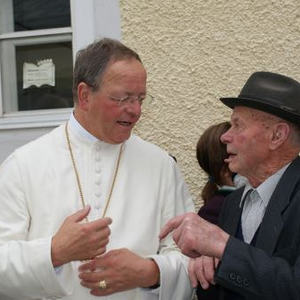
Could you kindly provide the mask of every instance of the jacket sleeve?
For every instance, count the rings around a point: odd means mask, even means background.
[[[239,240],[231,236],[225,249],[225,251],[215,277],[216,282],[229,289],[235,291],[249,299],[279,300],[283,299],[296,300],[300,300],[300,257],[297,258],[293,267],[285,260],[281,258],[267,255],[265,251],[254,247]]]
[[[57,298],[67,294],[69,287],[68,283],[64,283],[64,289],[59,282],[57,275],[51,261],[51,237],[44,237],[30,241],[29,234],[32,220],[30,215],[24,186],[22,182],[22,178],[15,154],[13,154],[1,165],[0,172],[0,256],[0,299],[35,299],[45,297]]]

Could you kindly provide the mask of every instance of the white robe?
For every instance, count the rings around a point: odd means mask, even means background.
[[[54,270],[51,260],[51,238],[57,231],[65,218],[82,208],[77,184],[68,149],[63,125],[38,139],[18,149],[1,165],[0,173],[0,299],[42,299],[87,300],[91,299],[124,300],[150,299],[175,300],[190,299],[192,291],[187,274],[185,257],[177,251],[170,237],[160,243],[158,237],[161,227],[172,217],[194,209],[193,204],[183,179],[174,161],[166,152],[134,135],[129,138],[125,143],[113,192],[106,216],[112,217],[110,241],[107,249],[127,248],[144,257],[153,257],[159,266],[161,283],[160,289],[152,290],[140,288],[104,297],[96,297],[89,294],[89,289],[80,286],[77,269],[81,262],[74,262],[63,265],[61,269]],[[112,176],[120,145],[113,145],[88,137],[82,128],[77,128],[72,122],[69,126],[70,137],[85,199],[92,209],[90,215],[92,219],[100,216],[105,205]]]

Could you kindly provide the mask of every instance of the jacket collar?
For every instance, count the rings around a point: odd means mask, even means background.
[[[298,157],[293,160],[284,173],[278,183],[271,197],[261,224],[256,241],[255,247],[262,249],[270,256],[273,252],[284,224],[282,217],[282,213],[289,205],[293,195],[295,187],[300,180],[300,157]],[[225,199],[229,207],[225,209],[227,214],[225,221],[222,225],[223,229],[231,235],[235,235],[240,220],[242,209],[239,204],[245,188],[241,188],[231,194]]]
[[[271,255],[275,248],[278,238],[283,226],[282,212],[286,209],[290,202],[295,188],[300,179],[300,157],[297,157],[289,166],[281,178],[271,197],[270,201],[265,213],[257,239],[256,243],[256,247],[260,248],[264,250]]]

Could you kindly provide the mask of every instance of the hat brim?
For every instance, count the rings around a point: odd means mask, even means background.
[[[236,106],[244,106],[252,108],[266,112],[277,116],[281,118],[289,121],[295,123],[300,124],[300,116],[299,114],[292,111],[287,107],[280,105],[281,106],[276,106],[270,103],[262,102],[262,101],[258,99],[248,98],[220,98],[223,104],[224,104],[232,109]]]

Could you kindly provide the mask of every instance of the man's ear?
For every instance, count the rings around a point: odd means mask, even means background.
[[[89,86],[85,83],[84,82],[80,82],[77,87],[78,107],[79,106],[82,110],[86,111],[88,110],[90,99],[90,95],[91,91]]]
[[[287,123],[281,122],[283,123],[276,123],[274,126],[272,134],[272,139],[270,144],[270,148],[271,150],[275,150],[279,147],[288,139],[290,132],[290,127]]]

